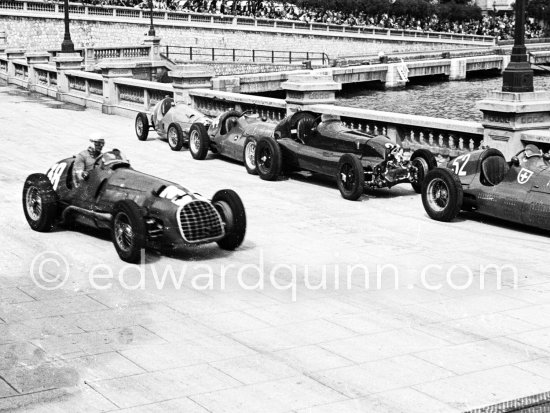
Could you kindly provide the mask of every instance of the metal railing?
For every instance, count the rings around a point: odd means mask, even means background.
[[[318,52],[283,51],[277,50],[247,49],[223,48],[212,48],[188,46],[173,46],[167,45],[162,47],[163,53],[165,57],[172,60],[177,59],[188,61],[250,62],[257,63],[282,63],[286,64],[299,63],[305,61],[311,61],[323,65],[328,64],[329,58],[326,53]]]
[[[406,38],[441,40],[447,40],[460,43],[483,44],[495,44],[495,38],[491,36],[484,36],[454,33],[391,29],[363,26],[354,26],[317,23],[308,23],[292,20],[253,18],[240,16],[220,15],[162,10],[155,10],[153,16],[157,19],[159,24],[168,24],[172,25],[176,22],[186,25],[213,25],[231,27],[232,29],[249,30],[253,27],[263,30],[273,29],[278,32],[285,31],[306,31],[313,35],[324,32],[333,34],[337,33],[370,36],[384,36],[390,38]],[[72,3],[69,7],[70,13],[81,18],[88,18],[92,19],[97,16],[116,19],[121,21],[136,20],[145,23],[149,15],[149,11],[129,7],[99,6]],[[63,11],[63,3],[31,0],[0,0],[0,14],[13,15],[61,15]]]

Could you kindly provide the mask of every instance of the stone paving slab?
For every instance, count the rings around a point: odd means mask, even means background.
[[[310,175],[268,183],[246,173],[241,165],[211,157],[203,162],[193,160],[188,151],[174,152],[153,133],[147,142],[136,141],[132,119],[109,116],[90,110],[72,110],[70,105],[56,104],[56,109],[20,90],[0,86],[0,110],[3,120],[0,184],[1,191],[0,243],[5,246],[0,253],[0,410],[42,412],[158,411],[213,412],[458,412],[550,390],[550,280],[543,264],[547,261],[550,242],[546,234],[466,213],[450,225],[429,220],[410,185],[399,185],[391,190],[370,191],[357,202],[343,201],[333,183]],[[149,252],[144,263],[144,286],[130,290],[123,285],[139,281],[139,273],[131,271],[121,278],[126,264],[120,261],[107,234],[83,229],[38,233],[30,230],[21,210],[21,187],[28,174],[47,170],[54,162],[85,149],[90,134],[100,130],[107,138],[107,148],[118,147],[126,153],[135,168],[188,186],[209,197],[220,188],[233,188],[240,194],[247,209],[248,230],[244,244],[234,252],[221,251],[215,244],[178,251],[170,256]],[[47,291],[38,287],[29,274],[34,258],[50,250],[66,258],[70,277],[61,288]],[[264,288],[242,289],[239,279],[249,286],[257,284],[260,264],[266,276],[283,264],[296,267],[296,289],[275,287],[267,276]],[[98,291],[89,278],[96,265],[108,265],[114,276],[109,287]],[[191,278],[201,270],[200,264],[212,268],[214,288],[196,289]],[[485,273],[486,286],[481,287],[483,265],[513,265],[518,273],[502,270],[500,286],[495,269]],[[154,277],[173,270],[177,280],[158,287]],[[273,280],[284,286],[291,278],[288,272],[276,271]],[[240,271],[246,266],[254,265],[255,271]]]

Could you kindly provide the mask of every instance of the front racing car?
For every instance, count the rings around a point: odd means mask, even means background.
[[[116,250],[121,259],[128,262],[139,262],[142,248],[171,249],[183,245],[189,246],[215,242],[223,249],[234,250],[243,242],[246,230],[246,216],[244,207],[238,194],[228,189],[218,191],[210,200],[177,184],[133,170],[120,151],[106,153],[96,160],[94,168],[87,173],[86,179],[78,182],[73,172],[75,158],[68,158],[54,164],[46,174],[36,173],[27,177],[23,190],[23,207],[26,219],[32,229],[42,232],[50,231],[56,224],[72,225],[76,223],[91,227],[109,230]]]

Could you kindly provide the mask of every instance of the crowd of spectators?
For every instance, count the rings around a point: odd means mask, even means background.
[[[353,13],[346,13],[321,7],[299,7],[292,3],[268,1],[228,0],[152,0],[154,9],[226,15],[233,15],[272,19],[281,19],[299,21],[310,23],[326,23],[351,26],[414,30],[495,36],[500,40],[513,39],[514,27],[514,20],[511,14],[498,15],[494,13],[484,16],[480,20],[472,19],[465,21],[455,21],[439,18],[436,14],[423,18],[390,15],[386,13],[373,15],[368,15],[361,11]],[[84,0],[91,4],[121,6],[140,8],[149,8],[149,0]],[[527,38],[541,37],[545,35],[543,28],[529,18],[525,30]]]

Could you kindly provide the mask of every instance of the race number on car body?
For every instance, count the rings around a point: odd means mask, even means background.
[[[51,183],[54,190],[57,190],[58,184],[59,186],[60,179],[66,167],[66,163],[62,162],[63,163],[57,163],[52,166],[49,170],[47,174],[47,176]]]
[[[466,176],[467,172],[464,170],[469,160],[471,155],[469,154],[464,154],[466,155],[461,155],[456,158],[455,159],[452,164],[455,173],[459,176]]]

